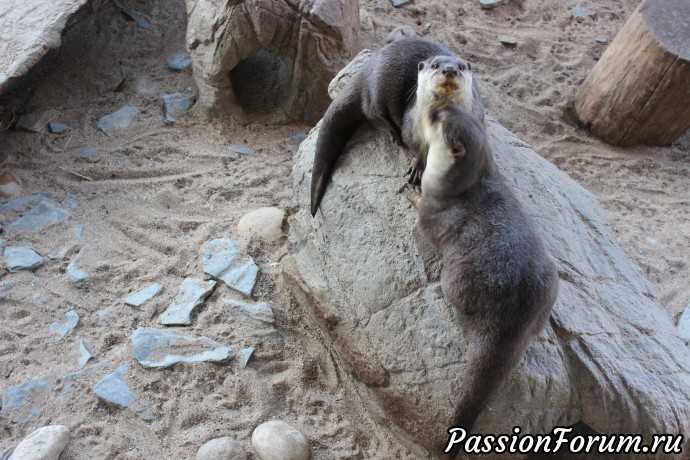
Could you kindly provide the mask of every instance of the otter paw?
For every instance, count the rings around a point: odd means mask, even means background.
[[[417,186],[409,184],[405,184],[401,190],[404,195],[416,209],[418,209],[420,202],[422,198],[421,193],[421,189]]]

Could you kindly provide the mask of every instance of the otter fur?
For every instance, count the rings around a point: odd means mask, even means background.
[[[435,56],[444,56],[460,61],[458,57],[444,46],[434,41],[418,39],[403,39],[389,44],[374,53],[362,68],[342,90],[328,108],[323,118],[316,145],[311,185],[311,215],[315,215],[324,194],[337,160],[351,136],[360,125],[368,121],[381,128],[387,129],[397,144],[414,152],[421,136],[407,131],[417,128],[411,108],[415,106],[416,95],[419,91],[417,81],[419,63]],[[478,86],[473,82],[472,89],[478,101]],[[459,84],[455,84],[458,90],[464,87]]]
[[[441,286],[445,300],[456,309],[459,328],[468,345],[466,361],[467,365],[451,426],[470,430],[490,397],[522,359],[526,350],[548,321],[558,290],[557,269],[547,250],[534,221],[529,217],[500,174],[491,153],[484,124],[472,113],[463,107],[444,105],[429,109],[422,121],[424,137],[429,146],[427,165],[421,179],[421,195],[407,196],[419,212],[418,229],[442,255]]]

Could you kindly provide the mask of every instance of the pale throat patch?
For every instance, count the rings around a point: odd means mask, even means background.
[[[431,183],[441,181],[452,166],[455,160],[450,148],[446,143],[445,139],[442,132],[442,122],[438,121],[433,125],[430,120],[430,110],[423,116],[422,126],[424,138],[429,147],[426,164],[421,181],[422,195],[424,194],[424,190],[429,188]]]

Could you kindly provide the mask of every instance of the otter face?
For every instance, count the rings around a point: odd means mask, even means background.
[[[454,56],[436,56],[418,63],[418,97],[427,102],[453,103],[467,107],[471,107],[473,98],[471,65],[462,59]]]

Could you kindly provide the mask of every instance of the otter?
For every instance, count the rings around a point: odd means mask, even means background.
[[[429,109],[421,121],[424,138],[429,146],[427,164],[421,178],[421,196],[411,189],[407,195],[419,214],[418,229],[442,255],[441,286],[445,300],[456,309],[458,326],[468,345],[465,373],[451,426],[469,431],[491,396],[523,358],[526,350],[548,321],[558,290],[558,273],[536,226],[504,181],[493,159],[484,124],[471,112],[460,106],[445,105]]]
[[[416,140],[422,137],[409,131],[417,128],[414,112],[409,109],[415,105],[416,96],[419,91],[417,77],[419,63],[433,57],[445,57],[445,62],[458,68],[458,74],[445,76],[438,83],[450,82],[439,95],[452,100],[458,91],[467,90],[467,86],[459,82],[461,65],[468,71],[469,65],[441,44],[430,40],[416,39],[403,39],[388,44],[373,54],[358,73],[348,82],[328,108],[323,118],[316,145],[311,185],[311,215],[315,216],[337,160],[351,136],[360,125],[368,121],[380,128],[387,129],[396,143],[402,147],[414,151],[417,147]],[[472,80],[472,97],[480,106],[478,85]],[[463,95],[457,102],[466,100],[468,95]]]

